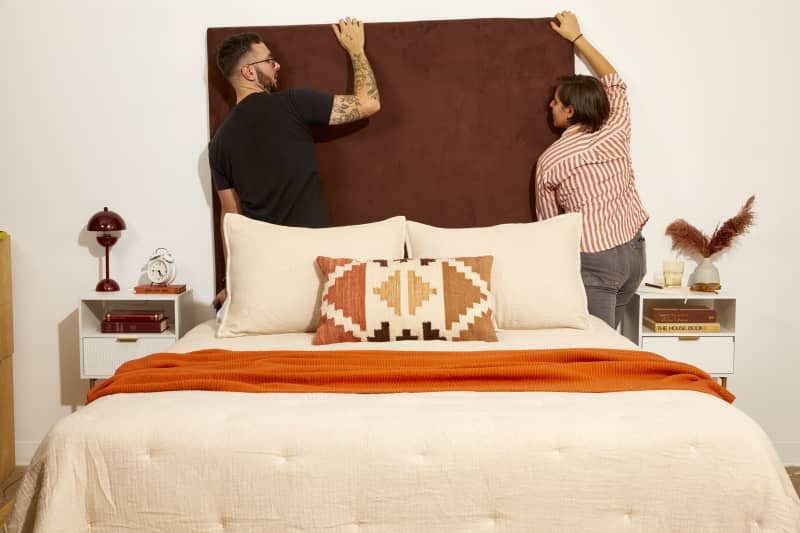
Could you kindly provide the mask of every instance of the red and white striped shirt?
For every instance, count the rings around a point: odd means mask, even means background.
[[[582,130],[581,124],[571,125],[539,158],[536,170],[536,214],[540,221],[565,212],[580,212],[582,216],[581,252],[597,252],[610,249],[630,241],[649,218],[642,205],[636,188],[630,153],[630,112],[625,83],[616,72],[600,78],[610,102],[610,115],[600,129],[590,133]]]

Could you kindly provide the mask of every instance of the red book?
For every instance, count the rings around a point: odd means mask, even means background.
[[[160,321],[166,317],[163,312],[157,310],[147,309],[110,309],[105,316],[105,320],[114,322],[123,321]]]
[[[655,322],[664,323],[712,323],[717,321],[717,314],[715,309],[701,305],[686,305],[678,306],[672,305],[668,306],[664,305],[657,305],[650,308],[645,314]]]
[[[162,285],[152,284],[145,284],[143,285],[138,285],[134,287],[134,293],[139,294],[177,294],[185,292],[186,288],[185,284]]]
[[[115,321],[103,320],[101,324],[101,333],[159,333],[165,331],[168,325],[166,317],[159,321]]]

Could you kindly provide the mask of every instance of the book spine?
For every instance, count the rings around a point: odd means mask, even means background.
[[[166,330],[166,321],[156,322],[114,322],[104,320],[101,324],[101,333],[160,333]]]
[[[186,289],[184,284],[179,286],[136,286],[134,289],[134,293],[139,294],[178,294],[183,293]]]
[[[163,287],[135,287],[135,293],[154,294],[168,293],[170,292],[167,288]]]
[[[163,313],[141,314],[129,314],[108,312],[105,317],[105,320],[113,322],[129,321],[132,322],[159,322],[166,317],[164,317]]]
[[[670,323],[714,322],[718,319],[715,311],[696,311],[692,310],[686,311],[663,311],[653,310],[648,314],[655,322]]]
[[[645,319],[644,325],[657,333],[663,333],[667,332],[671,333],[692,332],[721,332],[721,327],[718,322],[710,323],[657,323],[649,319]]]
[[[659,324],[655,326],[654,331],[658,332],[720,332],[721,328],[717,325],[711,324],[710,323],[706,325],[688,324]]]

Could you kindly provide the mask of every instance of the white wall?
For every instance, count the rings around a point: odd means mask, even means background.
[[[189,1],[0,1],[0,61],[4,77],[0,92],[0,228],[12,233],[15,319],[15,408],[18,461],[26,463],[50,425],[82,403],[88,385],[78,379],[77,300],[92,289],[102,273],[101,249],[84,230],[89,217],[105,205],[123,215],[129,227],[112,251],[111,276],[128,287],[138,281],[140,267],[152,249],[165,245],[177,256],[180,280],[194,286],[197,320],[209,317],[213,283],[211,196],[205,150],[208,134],[205,34],[206,27],[332,22],[342,16],[358,16],[367,22],[482,17],[544,17],[566,7],[580,14],[584,31],[629,81],[633,119],[633,154],[641,195],[652,217],[645,230],[651,267],[672,256],[662,230],[672,220],[681,216],[709,231],[719,221],[733,215],[751,192],[757,194],[758,226],[718,263],[725,287],[739,295],[736,375],[728,384],[738,397],[736,405],[762,424],[787,464],[800,464],[800,427],[798,423],[800,355],[794,329],[798,293],[794,182],[798,175],[795,145],[800,117],[797,106],[800,5],[796,0],[639,2],[635,0],[554,2],[511,0],[480,2],[412,0],[390,3],[345,0],[338,2]]]

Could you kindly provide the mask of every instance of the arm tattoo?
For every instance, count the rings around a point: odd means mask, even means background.
[[[351,58],[354,74],[354,89],[356,94],[361,95],[365,95],[374,100],[380,100],[377,84],[371,67],[366,57],[359,53],[352,55]]]
[[[342,124],[358,120],[361,116],[359,109],[360,102],[358,97],[349,95],[345,96],[340,96],[338,95],[334,97],[333,106],[333,110],[331,117],[330,124]]]
[[[354,77],[354,95],[334,95],[333,106],[329,123],[333,125],[352,122],[362,118],[362,109],[367,103],[366,112],[368,117],[372,112],[375,101],[380,106],[380,98],[374,74],[367,59],[361,52],[350,55]]]

